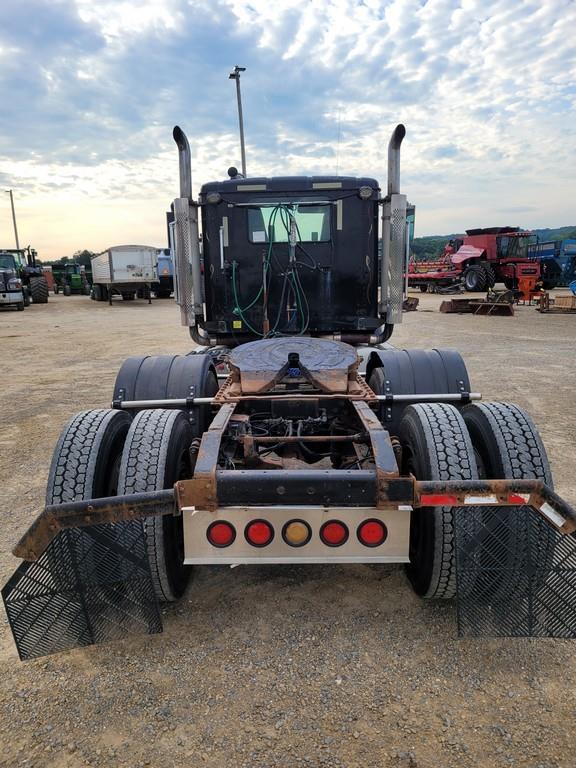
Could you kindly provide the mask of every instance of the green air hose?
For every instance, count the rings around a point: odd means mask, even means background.
[[[263,281],[255,297],[244,308],[240,305],[237,282],[237,271],[238,265],[237,261],[232,261],[232,286],[235,305],[233,309],[234,314],[237,314],[249,330],[256,335],[262,337],[276,334],[280,319],[282,306],[279,307],[279,312],[273,328],[267,335],[255,329],[247,319],[245,313],[253,307],[263,295],[271,267],[271,261],[273,254],[273,237],[269,235],[269,243],[263,270]],[[285,276],[288,280],[294,294],[297,311],[301,319],[301,328],[297,333],[301,336],[307,329],[309,322],[309,305],[297,270],[289,266]],[[292,214],[288,206],[281,203],[274,207],[269,219],[268,228],[270,234],[274,226],[279,212],[280,220],[289,234],[290,218]],[[286,278],[282,291],[281,304],[284,301]],[[306,302],[304,307],[302,299]]]

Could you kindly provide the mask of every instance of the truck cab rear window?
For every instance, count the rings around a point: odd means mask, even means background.
[[[247,209],[249,241],[254,243],[283,242],[288,242],[290,229],[290,218],[294,218],[297,227],[298,239],[302,242],[325,242],[331,240],[330,227],[330,206],[326,204],[317,205],[277,204],[269,204],[259,206],[256,202],[253,207]]]

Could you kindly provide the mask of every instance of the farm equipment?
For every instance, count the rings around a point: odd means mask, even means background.
[[[38,304],[48,303],[48,283],[44,275],[42,267],[37,263],[37,251],[28,246],[24,249],[4,249],[3,253],[11,253],[15,258],[18,268],[18,275],[22,282],[26,306],[31,302]]]
[[[21,312],[25,307],[25,299],[23,291],[22,281],[19,276],[19,268],[15,258],[12,253],[0,251],[0,306],[12,306]]]
[[[388,147],[388,188],[383,197],[376,179],[332,176],[245,178],[230,170],[228,180],[204,184],[197,202],[192,197],[189,143],[180,127],[173,130],[179,151],[180,196],[174,200],[176,297],[183,324],[200,347],[190,354],[127,358],[117,376],[110,409],[85,410],[71,418],[57,443],[49,475],[46,506],[13,551],[23,561],[1,592],[21,659],[141,632],[161,632],[159,602],[177,601],[186,589],[192,567],[201,564],[403,563],[414,591],[424,599],[457,599],[460,635],[575,636],[576,512],[552,490],[552,479],[544,447],[532,420],[520,407],[501,402],[483,403],[473,390],[461,354],[451,349],[397,349],[387,343],[402,314],[406,198],[400,191],[400,148],[406,129],[398,125]],[[203,232],[203,271],[199,252],[199,213]],[[382,260],[378,259],[379,218],[383,242]],[[216,364],[228,371],[218,376]]]
[[[489,316],[514,316],[514,304],[517,300],[517,292],[511,290],[497,291],[489,291],[484,299],[472,298],[462,298],[443,301],[440,306],[440,312],[444,313],[471,314]]]
[[[576,278],[576,239],[563,239],[565,240],[548,241],[532,243],[528,246],[528,258],[540,264],[545,290],[549,290],[558,286],[568,286],[570,282]]]
[[[92,258],[92,266],[93,284],[91,294],[91,298],[97,301],[108,301],[111,306],[113,295],[120,295],[125,302],[137,298],[147,298],[150,304],[152,285],[157,279],[156,265],[157,261],[158,249],[152,247],[135,245],[113,246]]]
[[[56,264],[52,265],[52,272],[54,279],[54,293],[62,292],[64,296],[69,296],[73,294],[90,295],[91,289],[85,266],[80,264],[72,263]]]
[[[451,240],[445,247],[442,257],[434,261],[411,260],[408,270],[408,282],[410,287],[418,287],[421,291],[439,292],[444,288],[461,283],[467,291],[483,291],[494,286],[498,282],[503,282],[508,289],[518,288],[519,274],[527,269],[536,279],[540,278],[540,265],[534,260],[528,259],[528,246],[531,234],[512,227],[491,228],[467,230],[465,237]]]

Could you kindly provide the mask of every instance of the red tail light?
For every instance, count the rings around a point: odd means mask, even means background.
[[[343,545],[348,540],[349,534],[348,529],[344,523],[335,520],[331,520],[323,524],[320,530],[320,537],[323,543],[328,546],[335,547]]]
[[[370,547],[377,547],[384,543],[387,537],[387,530],[385,525],[380,520],[374,519],[370,519],[363,522],[358,526],[357,533],[358,540],[365,546]]]
[[[233,526],[229,523],[225,521],[216,521],[211,523],[207,530],[207,538],[210,544],[216,547],[221,548],[227,547],[233,543],[236,537],[236,532]]]
[[[274,530],[270,523],[264,520],[254,520],[247,524],[245,531],[245,537],[249,544],[256,547],[264,547],[271,543],[274,537]]]

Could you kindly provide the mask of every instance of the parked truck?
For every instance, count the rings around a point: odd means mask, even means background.
[[[109,408],[85,409],[70,419],[56,445],[48,480],[46,506],[13,551],[23,561],[1,592],[21,659],[141,632],[161,632],[160,603],[181,599],[196,565],[403,563],[413,590],[423,599],[457,599],[460,635],[576,636],[576,511],[553,491],[547,454],[531,417],[520,407],[504,402],[481,402],[459,353],[449,349],[397,349],[388,342],[401,319],[406,228],[406,196],[400,192],[400,147],[406,132],[401,124],[393,131],[388,150],[388,185],[383,194],[376,179],[338,176],[230,178],[202,185],[198,201],[192,197],[189,143],[180,127],[173,130],[180,158],[180,194],[174,201],[177,299],[183,323],[198,346],[191,354],[129,357],[119,370]],[[213,350],[228,368],[224,378],[217,377]],[[199,217],[203,226],[203,271],[200,262]],[[382,229],[383,255],[378,261],[378,228]]]
[[[158,280],[153,286],[153,290],[157,298],[169,298],[172,294],[174,290],[174,272],[172,251],[168,248],[158,250],[157,263],[156,267]]]
[[[157,272],[156,268],[158,249],[153,247],[137,245],[122,245],[112,247],[106,250],[92,258],[92,273],[93,285],[90,297],[97,301],[108,301],[111,305],[113,295],[120,295],[123,300],[133,300],[138,296],[147,298],[150,303],[151,285],[157,281]]]
[[[408,284],[421,290],[434,292],[460,283],[468,291],[483,291],[494,286],[498,282],[504,283],[508,289],[517,289],[520,278],[531,276],[537,280],[540,276],[540,268],[538,263],[528,257],[528,246],[533,234],[514,227],[494,227],[490,228],[466,230],[466,235],[449,240],[440,258],[432,261],[411,260],[408,269]]]
[[[4,251],[0,251],[0,307],[11,306],[20,311],[24,310],[26,305],[22,281],[19,275],[19,266],[13,253]]]

